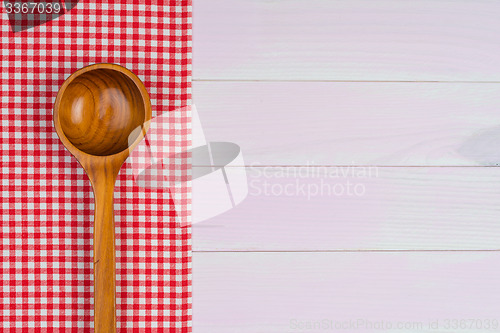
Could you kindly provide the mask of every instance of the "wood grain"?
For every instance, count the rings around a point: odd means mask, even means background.
[[[206,333],[264,333],[341,331],[350,332],[376,332],[384,330],[368,327],[369,323],[385,321],[394,325],[390,332],[461,332],[476,333],[497,331],[500,309],[497,295],[500,291],[498,262],[500,258],[499,252],[476,253],[456,252],[413,253],[193,253],[193,308],[194,330]],[[300,323],[314,322],[333,321],[341,323],[361,320],[366,326],[332,329],[299,327]],[[469,326],[463,329],[445,329],[447,320],[466,320]],[[486,329],[486,321],[496,320],[496,329]],[[429,322],[439,321],[439,329],[429,329]],[[399,323],[411,325],[405,328],[398,327]]]
[[[271,82],[195,82],[193,88],[193,100],[197,108],[207,141],[230,141],[240,145],[246,165],[260,164],[265,165],[328,165],[459,166],[500,165],[500,154],[496,144],[500,137],[500,84],[432,83],[391,83]]]
[[[193,9],[193,93],[207,141],[228,141],[240,144],[247,169],[251,195],[237,207],[208,221],[193,225],[193,324],[195,332],[268,333],[329,331],[304,326],[326,320],[423,324],[402,329],[393,327],[392,332],[421,332],[458,331],[444,326],[447,320],[472,320],[474,326],[459,331],[476,333],[492,331],[485,326],[486,319],[499,321],[500,305],[496,298],[499,291],[499,199],[500,155],[497,148],[500,135],[500,89],[499,2],[491,1],[384,0],[373,2],[362,0],[194,0]],[[377,177],[362,178],[349,176],[332,179],[324,177],[264,177],[265,166],[314,166],[379,166]],[[295,182],[306,185],[360,182],[367,188],[363,197],[294,194],[263,195],[264,181],[280,190]],[[349,327],[330,331],[381,331],[365,327],[354,329]],[[439,321],[437,329],[427,325]]]
[[[469,167],[382,167],[285,167],[255,167],[246,169],[249,195],[241,204],[214,218],[193,225],[193,248],[197,251],[345,251],[360,250],[483,250],[500,249],[500,208],[497,204],[500,200],[500,168]],[[244,168],[232,168],[231,173],[246,172]]]
[[[120,66],[112,64],[96,64],[81,69],[72,74],[61,86],[54,107],[54,123],[56,131],[62,143],[75,157],[85,170],[92,184],[95,202],[94,233],[94,332],[99,333],[116,332],[115,275],[115,248],[113,202],[114,186],[119,170],[131,151],[145,135],[151,115],[150,99],[142,82],[130,71]]]
[[[136,83],[125,74],[113,68],[97,68],[69,78],[70,82],[65,88],[64,97],[60,101],[60,119],[61,129],[72,144],[79,150],[91,155],[104,156],[113,155],[129,148],[129,140],[133,142],[135,138],[129,139],[130,134],[145,122],[145,108],[141,91],[136,87]]]
[[[497,18],[500,14],[500,2],[487,0],[450,2],[434,0],[417,1],[407,0],[384,0],[373,2],[362,0],[254,0],[195,0],[193,4],[193,79],[198,80],[266,80],[403,81],[500,81],[500,46],[498,42],[500,23]]]

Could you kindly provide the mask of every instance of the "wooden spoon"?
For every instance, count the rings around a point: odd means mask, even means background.
[[[81,69],[72,74],[61,86],[54,105],[54,123],[57,134],[68,151],[74,155],[86,172],[92,184],[95,202],[94,223],[94,328],[96,333],[116,332],[115,287],[115,248],[113,202],[114,185],[120,169],[130,152],[145,136],[151,116],[151,108],[149,96],[141,80],[127,69],[115,64],[95,64]]]

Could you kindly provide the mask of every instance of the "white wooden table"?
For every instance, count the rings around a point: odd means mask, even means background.
[[[499,1],[383,0],[194,0],[193,5],[193,95],[207,138],[213,141],[230,141],[241,145],[246,165],[239,166],[254,184],[247,199],[231,211],[193,226],[193,320],[195,333],[246,333],[321,332],[333,327],[343,332],[379,332],[369,326],[382,322],[393,324],[391,332],[493,332],[494,320],[500,321],[500,167],[500,11]],[[321,185],[331,189],[338,184],[362,184],[363,195],[315,195],[307,198],[294,187],[290,196],[278,192],[298,180],[309,191]],[[319,171],[319,177],[275,176],[290,166],[345,172],[344,177],[332,178]],[[359,177],[352,168],[377,171],[369,177]],[[276,194],[264,195],[264,184],[276,189]],[[362,326],[353,329],[352,320]]]

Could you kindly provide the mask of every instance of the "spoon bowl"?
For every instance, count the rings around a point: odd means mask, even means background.
[[[131,151],[145,136],[151,116],[151,106],[149,96],[143,84],[138,77],[125,68],[114,64],[95,64],[81,69],[72,74],[62,85],[57,95],[54,107],[54,127],[61,141],[68,151],[73,154],[86,172],[93,187],[95,204],[94,221],[94,332],[99,333],[116,332],[115,277],[115,249],[113,199],[114,186],[119,170]]]
[[[124,72],[124,68],[118,71],[116,65],[111,68],[101,68],[102,64],[84,68],[72,75],[60,89],[58,99],[59,103],[55,111],[55,118],[59,120],[60,131],[75,148],[90,155],[101,156],[109,156],[123,151],[129,148],[129,136],[134,130],[143,125],[146,119],[146,112],[147,106],[144,100],[145,89]]]

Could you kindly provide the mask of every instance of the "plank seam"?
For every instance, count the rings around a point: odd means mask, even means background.
[[[372,249],[362,249],[360,250],[193,250],[192,253],[361,253],[369,253],[373,252],[390,253],[420,252],[500,252],[500,249],[386,249],[388,250],[382,249],[378,250]]]

